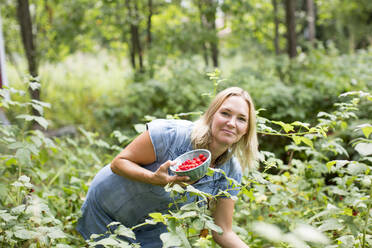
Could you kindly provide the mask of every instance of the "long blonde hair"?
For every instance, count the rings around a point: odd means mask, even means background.
[[[248,130],[237,143],[233,144],[230,148],[217,159],[218,164],[221,164],[227,161],[233,155],[235,155],[243,168],[253,169],[258,156],[258,143],[256,129],[256,116],[254,104],[248,92],[238,87],[230,87],[218,93],[205,112],[200,119],[196,121],[192,132],[191,139],[194,148],[198,149],[202,148],[207,149],[212,139],[211,125],[214,115],[226,99],[232,96],[238,96],[243,98],[247,103],[249,108],[248,113]]]

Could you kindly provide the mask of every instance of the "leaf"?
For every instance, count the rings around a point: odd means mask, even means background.
[[[372,154],[372,143],[359,143],[355,146],[355,150],[361,155],[364,156],[368,156]]]
[[[44,118],[39,116],[25,115],[19,115],[15,118],[24,119],[26,120],[24,121],[36,121],[41,126],[45,129],[47,129],[48,123],[48,121]]]
[[[201,208],[196,204],[198,203],[192,202],[187,204],[186,204],[181,207],[180,209],[183,210],[187,211],[194,210],[198,210]]]
[[[134,239],[136,238],[134,233],[131,229],[124,226],[123,225],[119,225],[117,229],[115,229],[115,233],[119,235],[125,236],[130,238]]]
[[[305,123],[298,121],[294,121],[296,122],[292,122],[291,125],[304,127],[304,129],[305,127],[308,131],[309,129],[310,124],[309,123]]]
[[[223,232],[222,228],[214,223],[213,221],[209,220],[205,222],[205,223],[207,227],[208,228],[218,233],[218,234],[222,234]]]
[[[331,161],[327,162],[326,166],[329,172],[330,171],[331,171],[332,166],[337,163],[335,162],[337,161]]]
[[[57,243],[56,248],[72,248],[72,247],[66,244],[58,244]]]
[[[66,238],[66,234],[61,230],[55,227],[53,228],[49,228],[49,230],[47,231],[49,231],[47,235],[52,239],[55,239]]]
[[[146,125],[144,124],[135,124],[134,126],[134,130],[135,129],[137,133],[141,133],[145,131],[146,131]]]
[[[35,232],[24,229],[20,229],[14,232],[14,236],[20,239],[27,240],[32,239],[38,234]]]
[[[312,140],[310,140],[310,139],[305,137],[301,137],[301,141],[307,145],[314,149]]]
[[[177,247],[181,246],[181,242],[179,238],[175,233],[171,232],[172,233],[168,232],[166,233],[162,233],[160,236],[161,239],[163,243],[163,248],[173,247],[173,246]]]
[[[328,219],[324,221],[324,222],[320,227],[319,225],[319,230],[323,232],[326,231],[335,230],[339,230],[343,228],[343,226],[338,219],[331,218],[333,219]]]
[[[355,241],[355,240],[354,236],[350,235],[344,235],[337,239],[340,243],[341,241],[341,246],[339,247],[345,248],[350,247],[354,247]]]
[[[286,133],[288,133],[290,131],[294,131],[294,127],[290,124],[285,123],[280,121],[272,121],[272,123],[279,125],[283,128]]]
[[[293,135],[292,137],[291,135],[291,137],[297,146],[298,145],[301,143],[301,137]]]
[[[104,247],[107,246],[119,247],[120,244],[117,240],[113,239],[110,235],[110,237],[103,239],[102,239],[97,242],[94,243],[97,245],[103,245]]]
[[[161,222],[165,224],[166,224],[164,216],[160,213],[156,212],[152,213],[150,213],[149,216],[152,217],[155,222]]]
[[[178,226],[176,227],[177,235],[181,241],[183,245],[182,247],[188,248],[192,248],[186,236],[185,231],[181,226]]]
[[[356,175],[361,174],[365,172],[367,168],[366,165],[365,165],[361,163],[353,162],[355,163],[349,163],[348,168],[347,166],[347,171],[352,175]]]
[[[188,211],[181,214],[177,213],[176,212],[175,217],[179,219],[183,219],[193,217],[198,216],[197,212],[195,211]]]
[[[41,84],[37,82],[33,81],[35,82],[29,82],[29,85],[30,87],[33,91],[39,89],[41,86]]]
[[[29,150],[24,148],[21,148],[17,150],[15,155],[16,157],[16,158],[21,165],[31,165],[31,157],[30,159],[31,154]]]
[[[119,143],[123,143],[125,141],[129,139],[126,135],[123,135],[120,131],[116,130],[111,134],[111,137],[114,137],[118,139]]]
[[[278,227],[275,225],[262,222],[254,222],[253,225],[253,231],[257,233],[258,235],[267,239],[274,242],[279,242],[283,240],[283,234],[279,227]]]
[[[296,228],[293,232],[294,234],[300,238],[305,241],[319,243],[324,244],[328,244],[329,242],[328,238],[318,230],[310,225],[301,224],[296,227]]]
[[[17,219],[17,217],[11,215],[11,214],[4,212],[0,212],[0,218],[2,218],[5,222],[9,222],[9,221]]]
[[[372,132],[372,126],[369,124],[364,124],[357,126],[357,127],[361,129],[366,138],[370,137],[369,136]]]

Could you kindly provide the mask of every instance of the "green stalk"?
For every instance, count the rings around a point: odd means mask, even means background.
[[[372,202],[371,198],[370,198],[368,203],[367,212],[367,216],[365,222],[364,228],[363,231],[362,244],[362,248],[365,248],[366,246],[366,232],[368,227],[368,223],[371,209]],[[372,195],[372,188],[370,188],[370,196]]]

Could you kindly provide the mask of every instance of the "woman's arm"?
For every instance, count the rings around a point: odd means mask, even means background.
[[[232,224],[234,208],[234,200],[226,198],[221,198],[217,200],[216,208],[213,213],[213,216],[216,224],[222,228],[223,232],[220,236],[217,232],[212,231],[213,238],[221,247],[228,248],[249,248],[249,246],[244,243],[239,237],[232,229]]]
[[[168,183],[175,182],[187,181],[188,177],[172,176],[168,175],[168,168],[173,164],[170,160],[160,166],[157,171],[153,172],[142,167],[141,165],[151,164],[151,163],[155,162],[156,158],[155,152],[150,138],[149,132],[145,131],[137,137],[122,151],[115,157],[111,163],[111,169],[114,173],[127,178],[138,181],[151,184],[164,186]]]

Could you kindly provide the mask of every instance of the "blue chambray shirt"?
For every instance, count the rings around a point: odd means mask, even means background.
[[[144,222],[149,213],[156,212],[166,213],[168,210],[168,204],[173,201],[170,197],[170,193],[165,191],[163,187],[144,183],[132,180],[119,176],[111,171],[110,165],[107,165],[100,170],[94,178],[88,191],[86,199],[82,207],[82,216],[78,222],[77,229],[85,239],[89,239],[91,234],[101,234],[107,232],[107,225],[117,220],[127,227],[131,227]],[[173,160],[182,154],[193,149],[191,142],[191,134],[194,123],[186,120],[173,120],[157,119],[147,124],[147,128],[155,151],[156,159],[154,163],[142,167],[155,172],[162,164],[169,160]],[[166,232],[166,227],[161,224],[156,225],[148,225],[135,229],[136,238],[135,242],[141,243],[141,247],[162,247],[162,243],[159,237],[161,233]],[[192,185],[197,189],[216,196],[220,190],[226,190],[231,189],[231,185],[222,173],[218,172],[209,177],[208,174]],[[234,178],[239,184],[241,181],[242,173],[240,165],[235,158],[232,158],[219,167],[230,178]],[[232,196],[237,195],[239,191],[238,189],[228,190]]]

